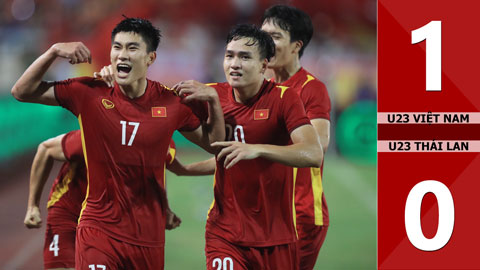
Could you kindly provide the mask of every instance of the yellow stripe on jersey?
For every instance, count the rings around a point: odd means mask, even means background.
[[[295,231],[297,239],[298,239],[298,234],[296,222],[296,217],[295,200],[295,189],[297,174],[298,168],[293,167],[293,198],[292,203],[293,219]]]
[[[59,183],[55,186],[55,190],[53,191],[51,196],[48,202],[47,203],[47,209],[54,205],[55,203],[59,201],[64,194],[69,191],[69,185],[72,180],[75,176],[75,172],[77,165],[77,163],[73,162],[74,163],[70,163],[69,171],[67,173]]]
[[[323,225],[322,199],[323,190],[321,173],[320,168],[316,168],[312,167],[311,169],[310,167],[311,173],[311,178],[312,186],[314,201],[314,209],[315,225],[319,226]]]
[[[204,85],[211,86],[216,85],[219,83],[207,83]]]
[[[207,219],[208,219],[210,211],[211,211],[215,203],[215,197],[214,197],[212,202],[207,213]],[[213,186],[215,189],[216,179],[216,175],[217,167],[215,164],[214,179]]]
[[[77,223],[79,223],[83,212],[86,207],[87,203],[87,199],[89,194],[89,177],[88,162],[87,157],[86,146],[84,137],[84,133],[82,121],[81,114],[79,114],[78,119],[81,132],[82,150],[83,148],[84,158],[87,170],[87,182],[86,195],[84,201],[82,202],[82,206]]]
[[[168,150],[172,158],[171,159],[169,163],[169,165],[172,164],[175,158],[176,150],[175,148],[172,148],[169,146]],[[164,187],[166,191],[166,162],[164,165]]]
[[[169,146],[169,152],[172,158],[171,159],[169,163],[170,164],[172,164],[175,158],[176,150],[175,148],[170,148]]]
[[[283,98],[283,96],[285,92],[289,87],[287,86],[276,86],[279,87],[281,90],[280,98]]]
[[[302,86],[302,88],[309,82],[315,79],[313,76],[309,75],[307,75],[307,79]]]

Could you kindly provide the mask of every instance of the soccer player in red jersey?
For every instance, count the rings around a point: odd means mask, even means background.
[[[47,220],[44,249],[44,269],[75,269],[75,237],[77,225],[82,203],[85,198],[87,184],[86,169],[83,155],[80,130],[76,130],[44,141],[39,146],[33,161],[31,170],[27,212],[23,223],[29,228],[40,228],[42,223],[39,206],[42,191],[51,171],[54,161],[60,161],[64,162],[52,186],[47,204]],[[166,228],[170,230],[180,226],[181,220],[167,207],[166,222]],[[175,158],[175,145],[172,139],[166,162],[167,170]]]
[[[317,136],[306,115],[302,103],[294,89],[265,80],[264,75],[269,60],[274,54],[275,49],[272,38],[265,32],[254,26],[248,25],[239,25],[232,29],[228,36],[223,66],[227,82],[210,85],[217,89],[224,114],[227,131],[227,141],[212,144],[223,148],[217,156],[214,190],[214,201],[208,215],[206,230],[206,249],[207,269],[297,269],[295,217],[293,205],[294,195],[294,167],[318,167],[322,164],[323,154]]]
[[[330,116],[331,104],[325,85],[300,65],[300,59],[313,34],[313,27],[310,17],[302,11],[293,7],[281,5],[277,5],[266,10],[262,19],[262,29],[270,34],[275,42],[276,53],[267,66],[274,71],[274,81],[296,90],[302,101],[309,119],[319,137],[324,153],[328,148],[330,133]],[[297,228],[299,239],[297,243],[301,270],[313,269],[320,249],[325,239],[329,223],[328,210],[323,191],[322,180],[323,163],[320,168],[299,168],[297,172],[297,179],[295,189],[295,201],[297,221]]]
[[[12,88],[12,95],[21,101],[63,106],[77,116],[81,128],[82,142],[88,174],[87,194],[80,215],[76,238],[76,269],[164,269],[165,218],[167,206],[164,177],[164,165],[171,136],[178,129],[185,137],[209,151],[214,152],[210,144],[225,137],[223,117],[217,93],[211,88],[194,81],[182,82],[175,88],[181,96],[189,95],[181,99],[176,93],[159,83],[146,78],[147,69],[155,61],[160,32],[146,19],[126,18],[117,25],[112,32],[111,63],[114,68],[115,83],[113,87],[107,86],[103,81],[88,77],[77,78],[55,82],[42,81],[42,77],[56,58],[67,58],[71,64],[91,61],[90,51],[80,42],[54,44],[29,67]],[[207,103],[209,116],[202,124],[186,103],[200,101]]]
[[[64,162],[52,186],[47,205],[47,221],[43,256],[45,269],[73,269],[75,265],[75,238],[77,223],[82,203],[85,198],[87,183],[86,172],[79,129],[47,140],[40,144],[31,167],[28,207],[24,222],[28,228],[39,228],[42,222],[40,214],[39,204],[43,188],[51,170],[55,160]]]

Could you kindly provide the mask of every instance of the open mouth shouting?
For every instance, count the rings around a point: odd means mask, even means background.
[[[132,68],[129,64],[123,63],[119,63],[121,64],[117,64],[117,69],[118,77],[121,78],[126,78],[130,72]]]
[[[230,77],[233,79],[240,79],[238,78],[242,77],[242,73],[241,73],[237,71],[233,71],[229,73]]]

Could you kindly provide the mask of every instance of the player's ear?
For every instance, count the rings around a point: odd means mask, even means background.
[[[154,63],[154,62],[156,59],[156,51],[151,51],[153,52],[149,52],[148,55],[147,65],[149,66]]]
[[[293,49],[292,53],[294,53],[298,54],[301,49],[303,46],[303,41],[299,40],[298,40],[294,42],[293,43]]]
[[[268,62],[267,58],[265,58],[262,63],[261,73],[264,74],[267,68]]]

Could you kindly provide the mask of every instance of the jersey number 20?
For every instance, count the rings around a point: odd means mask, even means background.
[[[230,141],[236,140],[234,141],[245,143],[245,136],[243,126],[239,125],[235,125],[235,127],[233,127],[229,124],[225,124],[227,140]]]

